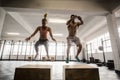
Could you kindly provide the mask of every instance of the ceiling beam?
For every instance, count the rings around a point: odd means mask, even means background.
[[[0,38],[1,40],[1,35],[4,23],[5,17],[7,12],[2,8],[0,6]]]
[[[12,12],[8,12],[8,15],[9,13],[12,17],[13,18],[21,25],[22,25],[24,29],[30,33],[30,34],[34,31],[30,25],[19,15],[19,13]]]
[[[114,9],[113,12],[115,12],[120,11],[120,5]]]
[[[36,9],[22,8],[15,8],[5,7],[1,7],[3,8],[8,12],[16,12],[20,13],[18,12],[29,13],[33,13],[37,14],[35,13],[41,14],[39,13],[44,14],[46,12],[52,14],[58,14],[69,15],[73,14],[73,13],[77,15],[81,15],[94,16],[107,16],[105,15],[109,13],[106,11],[95,11],[97,12],[90,11],[86,11],[72,10],[64,10],[50,9]]]
[[[107,11],[105,11],[107,10],[96,3],[96,0],[10,0],[12,1],[6,0],[2,0],[2,2],[1,7],[5,7],[20,8],[33,9],[44,10],[48,10],[46,11],[50,10],[52,12],[53,10],[53,12],[57,10],[58,13],[62,11],[63,11],[62,13],[64,14],[69,12],[73,13],[76,12],[76,11],[81,13],[82,14],[91,14],[95,13],[100,15],[101,14],[105,14],[109,12]]]
[[[100,6],[104,8],[111,13],[120,5],[120,0],[97,0],[97,2]]]

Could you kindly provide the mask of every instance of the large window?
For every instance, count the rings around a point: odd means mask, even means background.
[[[9,60],[14,59],[20,60],[19,59],[25,60],[29,58],[28,57],[32,56],[31,57],[33,58],[34,57],[36,53],[34,47],[35,41],[31,42],[19,41],[12,41],[14,40],[10,41],[2,40],[0,42],[0,59],[11,59]],[[57,42],[57,44],[54,42],[49,42],[49,53],[50,57],[53,57],[57,60],[64,60],[66,59],[67,51],[66,52],[67,48],[67,44],[64,42]],[[47,54],[44,46],[42,45],[40,46],[39,47],[39,52],[38,59],[41,60],[43,56],[44,57],[45,56],[46,58],[46,54]],[[75,59],[72,57],[75,57],[76,48],[75,47],[77,46],[73,45],[72,46],[70,50],[70,59],[73,60]]]
[[[101,47],[102,45],[104,52],[112,52],[111,43],[109,33],[108,32],[104,34],[88,42],[87,42],[86,46],[87,44],[87,50],[88,54],[95,53],[100,53],[103,51],[99,50],[100,45]]]

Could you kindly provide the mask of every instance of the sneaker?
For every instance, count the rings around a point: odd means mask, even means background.
[[[77,56],[75,57],[78,62],[80,62],[80,60]]]
[[[66,59],[66,63],[69,63],[69,59],[67,57]]]

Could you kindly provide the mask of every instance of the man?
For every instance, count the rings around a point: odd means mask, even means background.
[[[52,40],[56,42],[56,41],[53,37],[52,33],[51,28],[46,26],[47,21],[46,16],[47,18],[47,14],[45,14],[43,19],[42,20],[42,26],[38,26],[34,32],[30,37],[26,38],[26,41],[30,40],[38,31],[40,34],[40,38],[39,39],[35,44],[35,49],[36,53],[35,58],[35,60],[38,54],[38,46],[40,45],[44,45],[45,47],[45,48],[47,55],[48,60],[49,60],[48,47],[48,41],[47,34],[49,31],[50,36],[52,39]]]
[[[70,20],[68,20],[66,24],[68,29],[69,34],[67,38],[67,54],[66,63],[69,63],[69,50],[70,52],[71,43],[74,42],[78,48],[77,53],[75,57],[76,58],[78,62],[80,62],[80,58],[79,60],[78,56],[80,53],[82,48],[82,44],[81,44],[79,39],[80,38],[76,37],[76,32],[79,27],[79,26],[83,24],[83,21],[81,17],[80,16],[72,15],[71,16]],[[75,19],[77,19],[81,22],[75,22]]]

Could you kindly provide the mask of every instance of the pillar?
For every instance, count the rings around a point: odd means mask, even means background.
[[[108,30],[110,35],[111,43],[113,53],[114,59],[115,69],[116,71],[120,71],[120,41],[119,36],[118,29],[116,21],[115,15],[113,12],[112,14],[110,13],[106,16],[107,20]]]

